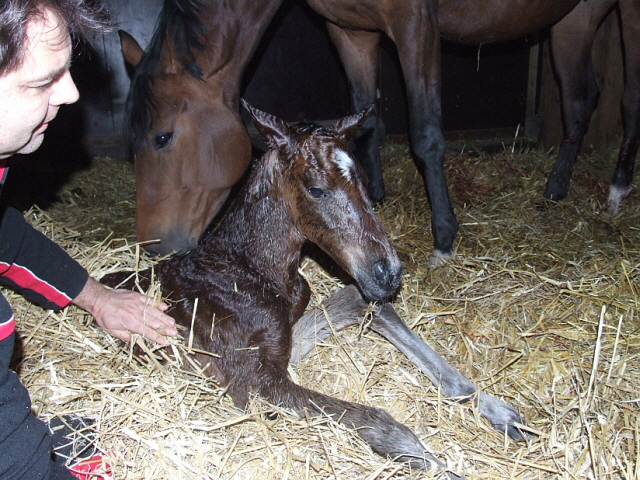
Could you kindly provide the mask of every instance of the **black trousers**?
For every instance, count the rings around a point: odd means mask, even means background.
[[[0,341],[0,480],[77,480],[64,466],[52,460],[52,443],[49,429],[45,423],[35,417],[31,410],[31,401],[27,390],[20,382],[16,373],[9,368],[13,350],[15,336],[15,332]],[[9,306],[0,294],[0,310]]]

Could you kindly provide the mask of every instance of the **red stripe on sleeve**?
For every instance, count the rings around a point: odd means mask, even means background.
[[[4,181],[8,168],[6,167],[7,161],[6,159],[1,159],[0,162],[0,181]]]
[[[12,316],[10,320],[6,321],[7,322],[0,323],[0,341],[1,341],[9,337],[15,330],[15,317]]]
[[[27,268],[13,264],[8,270],[2,273],[2,276],[11,280],[20,287],[29,289],[45,298],[60,307],[64,307],[70,303],[72,299],[45,281],[39,278]]]

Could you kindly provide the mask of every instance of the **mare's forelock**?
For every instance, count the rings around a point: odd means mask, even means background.
[[[177,60],[195,79],[201,79],[201,69],[195,60],[194,50],[202,50],[204,46],[201,40],[205,33],[204,27],[200,19],[200,14],[204,6],[202,0],[166,0],[160,13],[156,27],[148,47],[135,69],[127,101],[127,116],[128,134],[130,141],[135,144],[140,142],[151,125],[154,96],[152,86],[152,78],[160,69],[161,57],[164,42],[171,42]]]

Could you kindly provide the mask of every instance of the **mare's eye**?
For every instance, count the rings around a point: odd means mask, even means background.
[[[154,145],[156,149],[160,149],[164,148],[171,143],[173,136],[173,132],[168,132],[157,135],[154,140],[155,145]]]
[[[315,187],[309,187],[308,190],[309,194],[314,198],[318,199],[326,196],[326,194],[322,189]]]

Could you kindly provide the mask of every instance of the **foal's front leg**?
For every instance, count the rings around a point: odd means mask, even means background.
[[[322,302],[321,306],[306,313],[294,324],[292,334],[292,349],[289,363],[295,365],[311,351],[317,344],[321,343],[334,333],[361,322],[368,306],[357,288],[353,285],[348,285],[335,293]]]
[[[333,334],[351,325],[360,323],[368,308],[368,304],[355,286],[350,285],[336,292],[323,302],[321,306],[305,314],[294,324],[292,334],[292,350],[290,358],[290,364],[296,364],[308,354],[310,350]],[[428,468],[446,469],[445,465],[430,453],[420,448],[420,452],[412,457],[411,455],[403,455],[396,459],[402,461],[408,461],[416,468]],[[381,430],[383,442],[403,451],[411,451],[411,449],[404,446],[407,441],[407,437],[413,437],[413,434],[405,436],[395,434],[390,424]],[[452,471],[446,471],[443,478],[450,480],[466,480]]]
[[[527,435],[514,424],[523,424],[522,419],[516,410],[502,401],[483,392],[479,392],[476,386],[441,357],[427,344],[414,333],[399,316],[391,304],[386,302],[373,317],[370,328],[384,337],[397,348],[440,388],[446,397],[457,398],[464,400],[474,399],[481,414],[497,429],[502,432],[506,431],[511,438],[517,440],[524,440]]]
[[[440,388],[446,397],[459,398],[466,400],[474,398],[481,414],[497,429],[508,434],[512,439],[519,440],[525,439],[525,435],[515,424],[522,424],[521,417],[513,407],[483,392],[479,392],[476,386],[463,375],[450,365],[412,331],[400,317],[389,302],[372,311],[371,329],[385,338],[397,348]],[[315,309],[307,313],[294,325],[290,363],[297,364],[315,345],[324,341],[333,333],[360,322],[366,312],[368,305],[355,286],[351,285],[338,291],[322,303],[321,307]]]

